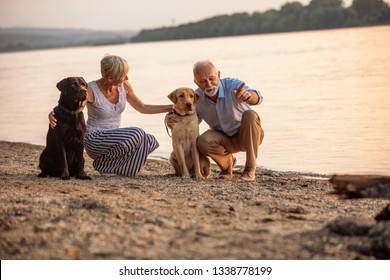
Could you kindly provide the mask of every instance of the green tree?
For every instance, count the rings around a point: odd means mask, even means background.
[[[279,14],[279,19],[276,26],[276,30],[281,32],[292,31],[297,30],[298,20],[299,22],[301,11],[302,13],[302,4],[299,2],[291,2],[282,6],[280,11]]]
[[[390,24],[390,9],[388,4],[381,0],[354,0],[351,7],[355,10],[358,15],[360,19],[361,25]]]
[[[356,11],[359,16],[362,17],[366,15],[371,13],[376,10],[379,6],[383,5],[383,1],[381,0],[354,0],[352,4],[352,8]]]
[[[350,7],[344,10],[344,12],[345,21],[344,22],[344,27],[356,27],[361,25],[361,24],[359,20],[359,16],[355,10],[351,7]]]
[[[313,9],[328,7],[332,7],[334,8],[339,7],[340,9],[343,5],[343,1],[341,0],[313,0],[309,3],[308,8]]]
[[[275,10],[269,10],[262,14],[263,19],[260,28],[260,33],[272,33],[277,31],[276,27],[279,19],[279,12]]]
[[[324,8],[320,8],[313,10],[310,14],[310,29],[325,29],[332,28],[343,27],[344,22],[343,11],[341,7],[322,7]]]
[[[312,30],[333,28],[362,26],[384,24],[390,24],[390,10],[389,5],[382,0],[354,0],[350,7],[344,8],[344,2],[341,0],[312,0],[308,5],[304,6],[298,2],[293,2],[283,5],[280,10],[269,10],[265,12],[256,12],[251,15],[247,13],[238,13],[231,15],[223,15],[210,18],[194,23],[183,24],[176,27],[164,27],[156,29],[147,30],[143,30],[136,36],[132,38],[132,42],[143,41],[166,40],[197,38],[240,35],[249,34],[257,34],[277,32],[283,32],[299,30]]]

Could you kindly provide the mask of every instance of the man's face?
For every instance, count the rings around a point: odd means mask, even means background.
[[[218,92],[219,83],[220,77],[220,72],[218,71],[214,68],[209,66],[206,66],[196,72],[196,73],[194,77],[194,81],[199,88],[207,95],[211,97],[215,96]]]

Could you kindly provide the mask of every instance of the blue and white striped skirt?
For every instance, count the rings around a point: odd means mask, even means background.
[[[87,132],[85,138],[85,148],[87,153],[93,160],[93,166],[98,172],[114,174],[132,177],[138,174],[140,170],[145,163],[148,155],[160,146],[159,144],[153,135],[148,134],[140,128],[132,127],[120,128],[109,130]]]

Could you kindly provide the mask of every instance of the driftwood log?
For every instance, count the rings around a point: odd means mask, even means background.
[[[333,184],[335,189],[335,193],[339,195],[344,198],[386,198],[390,199],[390,176],[366,175],[334,175],[329,181]]]

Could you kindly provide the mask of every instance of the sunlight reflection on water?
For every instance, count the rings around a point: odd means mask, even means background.
[[[82,76],[88,81],[100,78],[99,63],[105,53],[119,54],[132,64],[129,77],[138,96],[146,103],[169,104],[167,96],[173,89],[183,86],[193,87],[192,66],[195,61],[208,58],[213,60],[221,72],[221,77],[238,77],[251,86],[260,90],[264,97],[264,103],[254,109],[260,114],[265,132],[265,138],[260,150],[258,165],[269,169],[321,173],[363,173],[390,174],[390,78],[390,26],[379,27],[291,33],[148,43],[21,52],[0,54],[0,140],[23,142],[44,145],[48,125],[47,114],[58,102],[59,93],[55,86],[58,81],[67,76]],[[161,145],[152,156],[168,158],[171,150],[171,143],[163,123],[164,115],[141,115],[128,105],[122,117],[122,126],[138,126],[155,135]],[[238,164],[244,164],[244,153],[238,155]],[[205,124],[201,124],[201,132],[208,128]]]

